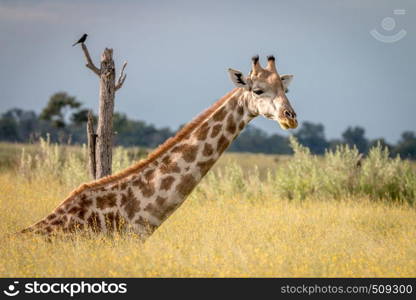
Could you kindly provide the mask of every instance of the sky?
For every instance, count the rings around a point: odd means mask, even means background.
[[[288,97],[298,116],[300,122],[308,121],[324,124],[327,138],[338,138],[348,126],[364,126],[368,138],[384,137],[390,142],[398,142],[403,131],[416,131],[416,79],[416,0],[348,0],[230,1],[128,1],[0,0],[0,113],[14,107],[40,112],[54,92],[65,91],[97,112],[99,79],[87,68],[80,47],[70,47],[84,32],[90,34],[86,43],[97,66],[101,52],[107,47],[113,48],[118,73],[124,60],[128,61],[126,82],[116,95],[115,110],[127,114],[129,118],[144,120],[159,127],[167,126],[175,129],[187,122],[233,88],[226,71],[229,67],[249,73],[251,56],[259,54],[264,65],[268,54],[275,55],[279,74],[294,74]],[[276,123],[259,117],[252,123],[270,133],[286,134]]]

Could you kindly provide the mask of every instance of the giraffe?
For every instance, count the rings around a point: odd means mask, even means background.
[[[297,128],[296,114],[286,96],[293,75],[278,75],[274,56],[269,56],[266,68],[261,67],[258,56],[252,57],[251,70],[248,76],[244,76],[242,72],[232,69],[228,70],[230,78],[236,87],[180,130],[176,135],[165,142],[145,159],[119,173],[82,185],[76,189],[50,214],[40,221],[21,231],[49,235],[60,232],[80,232],[88,228],[94,232],[132,231],[144,239],[151,235],[185,200],[230,144],[253,118],[260,115],[278,122],[283,129]]]

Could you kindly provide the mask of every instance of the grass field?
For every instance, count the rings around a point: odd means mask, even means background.
[[[318,158],[309,154],[307,150],[295,144],[295,157],[287,157],[245,154],[226,154],[211,173],[206,177],[183,205],[143,244],[132,234],[108,236],[100,235],[88,238],[76,236],[70,240],[55,240],[51,243],[37,236],[18,237],[6,235],[21,229],[45,216],[75,187],[88,178],[85,169],[85,151],[75,147],[65,148],[45,144],[30,146],[22,157],[18,145],[0,145],[1,161],[7,161],[0,170],[0,207],[2,214],[0,225],[0,277],[7,277],[73,277],[97,277],[128,276],[136,277],[231,276],[236,277],[267,276],[290,277],[299,276],[334,277],[391,277],[416,276],[416,213],[415,209],[416,177],[414,166],[408,162],[390,159],[381,149],[376,149],[357,167],[358,154],[354,150],[346,149]],[[142,153],[119,148],[115,150],[114,168],[119,171]]]

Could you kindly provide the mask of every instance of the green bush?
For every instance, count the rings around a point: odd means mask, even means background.
[[[308,148],[301,146],[293,136],[290,140],[294,154],[293,159],[289,160],[286,166],[277,170],[273,179],[280,196],[290,199],[304,199],[308,197],[331,198],[339,198],[347,196],[367,196],[373,199],[381,199],[391,201],[407,202],[413,204],[415,203],[416,189],[416,174],[409,162],[398,157],[390,158],[388,149],[378,144],[371,149],[367,157],[362,158],[357,149],[344,145],[339,146],[333,151],[327,151],[322,158],[311,154]]]
[[[76,146],[65,146],[51,143],[49,137],[46,139],[40,139],[39,146],[37,151],[26,152],[24,147],[22,150],[18,171],[25,179],[30,180],[34,178],[42,178],[46,183],[51,178],[59,178],[61,183],[69,188],[74,188],[84,182],[91,181],[88,169],[88,153],[85,145],[80,147]],[[113,150],[113,163],[112,167],[114,173],[122,170],[134,163],[138,159],[144,155],[145,151],[139,150],[132,148],[115,147]]]
[[[405,161],[398,157],[394,159],[390,158],[387,148],[383,148],[379,145],[371,149],[367,157],[363,162],[359,179],[359,188],[361,193],[372,196],[372,198],[403,201],[413,204],[415,203],[416,191],[416,175],[414,171],[411,167],[409,161]]]

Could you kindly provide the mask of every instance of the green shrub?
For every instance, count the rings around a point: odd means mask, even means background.
[[[309,148],[305,147],[298,143],[294,137],[290,137],[290,144],[294,153],[293,158],[287,163],[285,167],[277,168],[274,179],[276,189],[280,196],[289,199],[303,199],[315,193],[320,190],[321,180],[320,182],[321,172],[319,166],[320,162],[318,157],[311,154]]]
[[[290,140],[294,155],[284,168],[278,168],[275,173],[274,182],[280,196],[289,199],[304,199],[308,197],[331,198],[339,198],[347,196],[367,196],[373,199],[381,199],[391,201],[402,201],[414,204],[416,193],[416,175],[409,162],[404,160],[399,157],[391,158],[387,149],[379,144],[371,148],[367,157],[362,158],[357,149],[344,145],[339,146],[333,151],[327,151],[322,158],[311,154],[308,148],[301,146],[293,136]]]
[[[387,148],[382,148],[379,144],[371,149],[367,157],[363,162],[360,174],[360,190],[363,194],[371,196],[372,198],[402,201],[408,202],[414,204],[416,193],[416,174],[412,169],[409,162],[402,160],[399,156],[393,159],[389,157],[389,153]]]
[[[91,181],[88,168],[88,153],[85,145],[79,147],[69,146],[65,146],[51,143],[49,137],[46,139],[40,139],[38,151],[27,153],[23,147],[22,151],[18,171],[26,180],[30,180],[34,178],[41,178],[46,182],[52,178],[59,178],[61,183],[69,188],[74,188],[84,182]],[[117,172],[129,166],[134,163],[133,158],[139,158],[143,152],[136,151],[121,147],[115,147],[113,151],[113,172]]]

